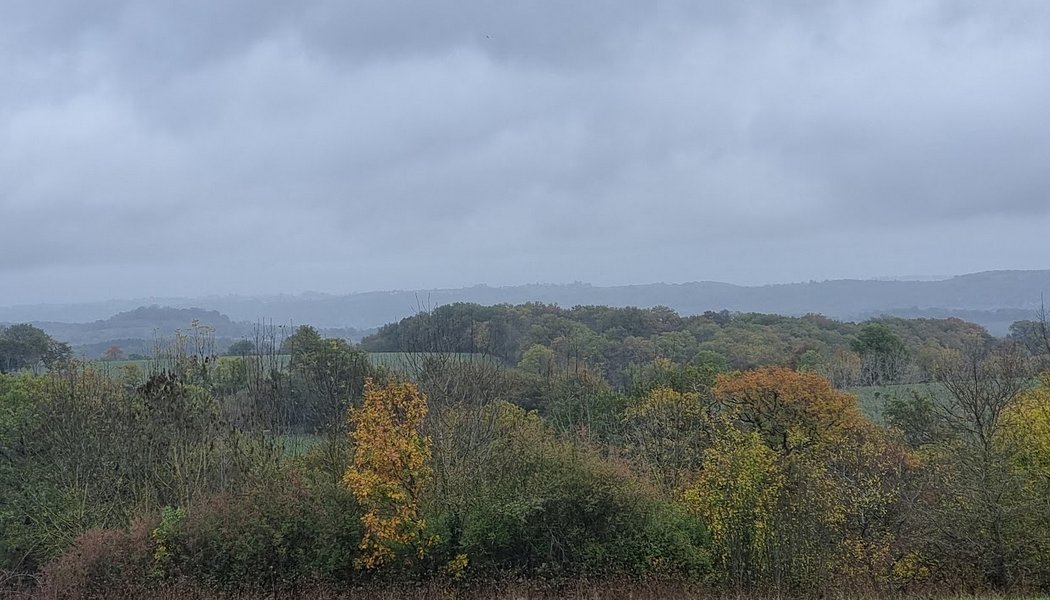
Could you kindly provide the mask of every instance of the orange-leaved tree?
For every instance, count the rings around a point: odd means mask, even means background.
[[[760,434],[768,446],[786,455],[801,449],[838,442],[863,421],[855,397],[834,388],[826,378],[811,372],[801,372],[779,367],[768,367],[742,373],[720,375],[713,389],[715,396],[730,409],[730,413],[747,428]]]
[[[698,478],[683,494],[684,503],[703,517],[711,532],[713,545],[728,584],[745,587],[769,585],[779,589],[803,590],[844,572],[840,558],[847,551],[873,566],[862,574],[883,580],[899,552],[889,546],[884,534],[893,530],[890,515],[900,492],[893,453],[880,438],[877,429],[861,415],[855,397],[835,389],[828,380],[814,373],[773,367],[720,376],[711,392],[722,405],[723,428],[716,428],[715,444],[706,449]]]
[[[419,515],[419,499],[430,472],[431,439],[422,433],[423,422],[428,410],[426,398],[414,384],[402,383],[377,386],[369,378],[366,382],[363,403],[360,408],[350,410],[351,435],[354,446],[352,463],[342,478],[365,511],[361,518],[364,531],[360,547],[363,554],[356,560],[358,568],[375,568],[395,557],[399,548],[414,548],[420,556],[425,549],[421,535],[426,523]]]

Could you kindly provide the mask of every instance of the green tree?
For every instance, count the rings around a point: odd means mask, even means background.
[[[500,402],[483,409],[494,414],[495,435],[487,441],[480,468],[467,484],[472,492],[460,537],[442,535],[442,542],[453,538],[459,543],[445,550],[448,555],[465,554],[476,573],[502,578],[512,575],[529,577],[702,576],[708,572],[707,538],[701,521],[653,494],[650,487],[642,484],[615,463],[551,430],[537,414]]]
[[[283,341],[280,349],[281,353],[291,355],[293,358],[315,350],[322,344],[323,339],[319,332],[312,326],[304,325],[298,327],[295,332]]]
[[[48,368],[71,357],[71,349],[67,344],[56,341],[49,336],[42,330],[29,324],[20,324],[0,329],[0,372],[10,372],[26,369]]]
[[[289,370],[292,377],[291,393],[282,406],[280,418],[281,425],[298,430],[316,431],[340,429],[342,424],[341,416],[347,408],[362,397],[366,379],[374,374],[367,352],[351,346],[344,339],[325,339],[312,327],[301,325],[293,335],[286,339],[282,347],[289,355]]]
[[[944,441],[950,436],[950,432],[943,419],[938,405],[929,393],[921,393],[911,389],[908,394],[901,396],[895,395],[890,398],[883,411],[883,417],[888,424],[900,431],[908,445],[914,448]]]
[[[550,379],[553,375],[555,371],[555,363],[556,359],[554,351],[547,347],[540,344],[534,344],[523,353],[522,358],[518,365],[519,368],[528,373],[541,376],[546,379]]]
[[[867,385],[879,385],[897,382],[904,373],[910,354],[906,345],[889,327],[880,323],[868,323],[862,327],[856,339],[851,342],[851,348],[860,355],[862,363],[862,382]]]
[[[228,356],[245,356],[253,354],[256,352],[256,348],[255,343],[250,340],[244,339],[233,343],[227,349],[225,354]]]

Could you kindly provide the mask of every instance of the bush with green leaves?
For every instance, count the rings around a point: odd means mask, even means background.
[[[502,402],[487,408],[498,412],[497,431],[475,480],[466,483],[474,490],[468,507],[451,532],[447,515],[436,514],[433,528],[442,542],[436,550],[451,559],[465,554],[469,573],[480,576],[570,577],[584,575],[680,576],[704,574],[710,567],[706,532],[701,522],[660,499],[657,493],[635,479],[625,466],[602,457],[591,450],[558,437],[537,416]]]
[[[352,568],[361,538],[360,512],[350,490],[321,480],[313,475],[293,469],[260,483],[259,487],[244,495],[223,494],[201,500],[184,509],[168,528],[154,530],[154,540],[164,552],[157,557],[158,572],[165,581],[191,581],[200,587],[222,591],[288,589],[315,584],[344,585],[354,582],[360,575]]]
[[[182,506],[207,495],[238,490],[259,463],[273,462],[274,453],[226,425],[213,398],[204,390],[169,372],[152,376],[144,385],[129,391],[110,378],[87,368],[75,367],[33,379],[5,378],[3,421],[0,425],[0,449],[6,458],[0,468],[0,552],[7,568],[32,570],[68,548],[79,535],[91,529],[121,528],[139,515],[152,514],[165,505]]]

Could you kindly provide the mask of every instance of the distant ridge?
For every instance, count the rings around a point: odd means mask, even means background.
[[[70,344],[77,355],[84,358],[98,358],[111,346],[116,346],[126,354],[151,354],[156,343],[172,339],[178,330],[189,336],[193,323],[197,322],[210,328],[215,344],[215,351],[222,352],[233,342],[243,339],[255,339],[257,323],[231,320],[228,316],[217,311],[198,308],[184,308],[164,307],[153,304],[118,313],[106,319],[82,323],[72,323],[52,321],[27,321],[56,339]],[[370,332],[350,328],[322,328],[322,333],[328,337],[340,337],[358,341]]]
[[[279,323],[311,324],[321,327],[350,327],[366,330],[416,313],[419,309],[457,302],[488,304],[538,302],[567,306],[594,304],[617,306],[668,306],[686,315],[721,310],[798,315],[817,312],[841,320],[861,320],[882,314],[938,317],[959,316],[987,326],[993,333],[1003,333],[1012,321],[1033,316],[1044,295],[1050,296],[1050,270],[1005,270],[974,273],[937,280],[914,279],[896,280],[843,280],[750,286],[708,281],[673,284],[661,283],[615,286],[595,286],[583,283],[563,284],[534,284],[504,287],[477,286],[452,289],[384,291],[337,295],[315,293],[272,296],[212,296],[197,298],[156,298],[62,305],[19,306],[0,308],[0,322],[44,321],[61,322],[94,321],[147,304],[218,311],[236,323],[269,320]]]

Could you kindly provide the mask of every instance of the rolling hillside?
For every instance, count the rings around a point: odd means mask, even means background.
[[[94,329],[107,328],[108,316],[121,311],[134,311],[146,303],[178,308],[217,311],[230,317],[220,325],[240,333],[235,324],[271,320],[276,323],[309,323],[319,327],[369,329],[409,316],[424,308],[457,302],[487,304],[538,302],[563,306],[590,305],[651,307],[663,304],[684,315],[723,310],[798,315],[816,312],[839,320],[861,320],[880,315],[941,318],[954,316],[983,325],[1000,336],[1012,322],[1034,316],[1044,294],[1050,294],[1050,270],[1031,271],[989,271],[933,281],[842,280],[758,286],[741,286],[719,282],[665,283],[602,287],[579,283],[563,285],[527,285],[507,287],[478,286],[454,289],[372,292],[343,295],[310,294],[261,297],[215,296],[196,298],[154,298],[78,304],[0,307],[0,322],[43,322],[62,339],[74,335],[86,340]],[[60,324],[99,320],[106,320],[65,330]],[[143,331],[151,325],[137,322],[128,326]],[[189,321],[181,316],[182,327]]]

